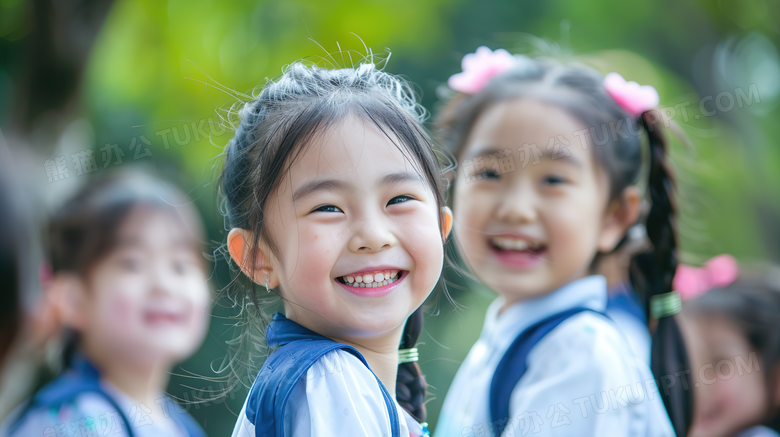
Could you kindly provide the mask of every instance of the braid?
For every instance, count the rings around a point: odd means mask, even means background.
[[[398,403],[418,421],[425,421],[426,417],[426,411],[424,403],[428,384],[420,368],[416,362],[399,364],[396,385],[396,398]],[[410,348],[414,347],[421,333],[423,325],[423,311],[421,306],[407,320],[402,339],[401,346],[402,349]]]
[[[674,180],[672,172],[667,161],[668,143],[657,117],[652,112],[645,112],[639,119],[648,136],[650,153],[650,165],[648,189],[652,204],[647,220],[647,235],[653,246],[653,251],[638,257],[632,261],[632,280],[637,286],[642,296],[649,301],[650,297],[672,291],[672,282],[677,266],[677,242],[675,225]],[[676,383],[677,376],[685,377],[685,373],[690,367],[685,347],[680,330],[673,316],[659,318],[657,328],[653,336],[651,358],[651,366],[657,381],[662,381],[663,387],[659,384],[660,394],[671,420],[676,434],[682,436],[687,435],[692,418],[692,398],[687,382]],[[667,382],[670,377],[676,378],[671,382]]]

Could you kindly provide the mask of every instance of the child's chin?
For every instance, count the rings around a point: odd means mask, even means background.
[[[190,339],[174,338],[169,337],[167,338],[158,338],[151,342],[146,342],[138,347],[139,350],[137,354],[142,361],[150,363],[158,363],[162,364],[180,361],[187,358],[197,350],[198,345]]]
[[[342,328],[344,331],[349,333],[349,336],[362,337],[368,338],[382,335],[395,329],[399,326],[403,326],[406,319],[404,315],[393,316],[389,314],[379,316],[372,316],[368,315],[352,319],[349,325]]]
[[[549,279],[547,275],[542,274],[542,272],[528,272],[530,273],[520,274],[496,275],[490,280],[485,281],[489,287],[504,296],[513,300],[525,300],[541,296],[551,291],[557,287]]]

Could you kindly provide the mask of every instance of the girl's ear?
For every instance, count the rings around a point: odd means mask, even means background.
[[[50,280],[45,293],[53,312],[61,322],[63,326],[82,332],[88,329],[88,319],[86,313],[87,291],[84,283],[75,273],[55,273]]]
[[[265,286],[267,278],[269,288],[277,288],[279,281],[273,270],[269,258],[264,251],[258,248],[254,255],[254,265],[249,265],[252,259],[252,254],[250,248],[250,244],[253,234],[247,230],[238,228],[234,228],[229,231],[227,242],[228,250],[231,257],[241,269],[243,273],[249,277],[255,283]]]
[[[453,223],[453,216],[452,212],[450,208],[446,206],[444,206],[441,213],[442,233],[443,240],[445,243],[447,239],[451,232]]]
[[[630,186],[625,189],[618,198],[611,202],[607,208],[598,242],[598,248],[599,252],[606,253],[612,252],[631,226],[635,224],[638,218],[641,199],[641,194],[638,188],[634,186]]]

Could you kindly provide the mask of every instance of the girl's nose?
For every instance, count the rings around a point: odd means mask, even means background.
[[[537,199],[533,189],[526,184],[518,184],[505,192],[505,194],[496,213],[498,219],[509,224],[515,225],[532,223],[537,220]]]
[[[161,261],[156,262],[150,273],[150,285],[154,293],[171,294],[175,292],[176,275],[174,271],[174,267],[168,263]]]
[[[387,249],[395,245],[397,241],[394,235],[390,230],[390,226],[381,218],[377,218],[371,217],[354,224],[353,227],[354,232],[350,239],[348,246],[350,251],[358,253],[372,253]]]

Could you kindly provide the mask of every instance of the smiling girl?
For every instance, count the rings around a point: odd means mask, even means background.
[[[659,101],[654,89],[630,85],[617,75],[605,76],[584,66],[532,59],[482,47],[463,60],[464,72],[450,78],[450,87],[459,92],[444,109],[439,121],[444,142],[462,164],[455,178],[453,202],[455,233],[465,260],[480,280],[500,295],[489,307],[482,333],[461,366],[447,394],[436,430],[436,436],[518,435],[561,436],[670,436],[675,434],[647,364],[633,352],[623,332],[604,314],[607,306],[607,285],[604,277],[593,273],[600,255],[612,252],[636,220],[642,195],[636,185],[643,162],[642,142],[648,145],[650,209],[646,229],[654,250],[652,272],[639,277],[654,284],[641,290],[646,293],[670,292],[675,260],[674,210],[671,202],[673,186],[666,162],[667,146],[662,127],[651,111]],[[666,317],[657,332],[680,337],[672,318]]]
[[[450,229],[450,213],[443,200],[443,181],[433,147],[421,124],[421,110],[407,84],[367,63],[336,71],[295,63],[241,110],[238,130],[226,149],[221,188],[226,198],[229,254],[247,277],[283,298],[285,315],[275,313],[265,333],[270,353],[253,385],[234,430],[233,436],[313,436],[358,435],[422,436],[428,432],[417,420],[424,420],[425,381],[416,364],[414,345],[422,329],[422,304],[438,282],[444,258],[443,243]],[[253,287],[246,287],[246,300],[254,309],[261,306]],[[399,363],[399,347],[405,350]]]
[[[205,435],[199,425],[164,393],[172,366],[193,354],[205,336],[209,318],[208,306],[210,295],[206,282],[205,267],[200,250],[203,230],[199,217],[188,199],[176,189],[156,179],[137,173],[116,173],[102,176],[85,185],[55,213],[50,222],[48,235],[53,273],[47,291],[57,303],[65,329],[74,334],[72,357],[67,357],[66,370],[56,379],[33,395],[31,399],[5,422],[0,434],[15,437],[62,435],[158,436],[197,437]]]

